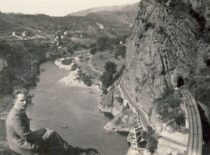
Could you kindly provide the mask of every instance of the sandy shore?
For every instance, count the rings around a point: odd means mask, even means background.
[[[82,81],[78,79],[78,69],[77,69],[73,71],[71,70],[72,66],[75,63],[73,62],[69,65],[65,65],[61,63],[64,58],[60,58],[62,59],[59,59],[54,62],[59,68],[60,69],[64,69],[69,71],[69,74],[66,76],[62,78],[58,81],[59,84],[63,84],[63,85],[76,87],[89,88],[99,91],[100,91],[100,89],[98,85],[93,84],[92,86],[88,86]],[[76,62],[79,61],[77,56],[76,58],[75,56],[75,60]]]

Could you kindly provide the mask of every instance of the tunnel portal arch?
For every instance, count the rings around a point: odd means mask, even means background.
[[[177,87],[179,88],[184,85],[184,81],[183,77],[179,76],[177,79]]]

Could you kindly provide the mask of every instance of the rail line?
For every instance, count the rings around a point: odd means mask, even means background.
[[[199,112],[197,103],[195,99],[191,94],[186,88],[181,88],[180,90],[183,96],[183,100],[188,112],[189,122],[189,133],[188,146],[187,155],[202,155],[202,142],[203,138],[202,133],[202,127],[200,114]]]

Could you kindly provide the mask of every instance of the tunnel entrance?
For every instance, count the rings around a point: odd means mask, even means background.
[[[184,81],[182,77],[178,77],[177,82],[177,87],[179,88],[184,85]]]
[[[209,67],[210,67],[210,59],[207,59],[206,62],[206,66]]]

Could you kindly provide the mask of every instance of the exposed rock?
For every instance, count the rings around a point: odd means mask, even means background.
[[[108,93],[108,94],[103,97],[103,101],[99,106],[99,110],[105,113],[109,113],[113,115],[114,117],[110,122],[106,124],[104,128],[108,131],[111,132],[129,132],[129,128],[136,118],[136,116],[124,100],[122,98],[119,89],[114,87]]]
[[[207,7],[205,1],[193,0],[189,1],[181,0],[177,1],[151,0],[150,1],[142,0],[139,5],[140,6],[140,10],[136,19],[132,34],[128,42],[127,51],[127,69],[125,75],[126,82],[126,87],[130,93],[130,94],[136,101],[137,107],[140,103],[149,115],[157,110],[154,109],[154,104],[168,93],[173,93],[174,88],[184,85],[188,87],[196,95],[197,99],[208,105],[210,109],[210,105],[207,93],[209,89],[208,85],[210,84],[208,67],[209,65],[209,58],[210,48],[201,34],[202,24],[198,19],[203,16]],[[169,108],[167,112],[171,112]],[[205,18],[206,22],[209,19]],[[198,85],[198,82],[203,84]],[[192,14],[193,11],[196,14]],[[181,107],[180,109],[180,115],[181,113]]]

